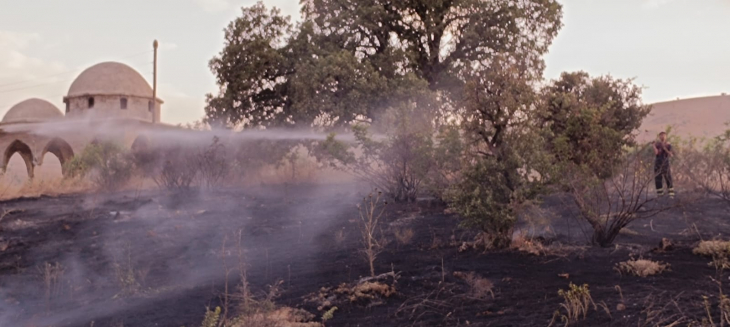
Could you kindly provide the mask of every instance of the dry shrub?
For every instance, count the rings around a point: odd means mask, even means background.
[[[391,285],[387,285],[379,282],[365,282],[359,284],[352,288],[348,291],[350,302],[370,301],[381,297],[388,298],[396,293],[395,287]]]
[[[21,197],[36,197],[44,195],[55,196],[65,194],[80,193],[89,191],[92,187],[91,183],[86,180],[78,178],[64,178],[62,179],[54,179],[50,180],[34,179],[29,181],[18,188],[9,188],[0,195],[0,200],[11,199]]]
[[[51,306],[55,299],[61,296],[63,276],[65,272],[65,268],[59,262],[53,263],[46,262],[37,268],[44,285],[45,291],[44,296],[46,303],[47,309],[51,310]]]
[[[511,248],[516,250],[522,252],[538,256],[547,254],[547,248],[543,244],[543,243],[536,239],[528,237],[521,233],[518,233],[513,236],[511,244]]]
[[[474,272],[454,272],[453,275],[458,278],[464,280],[470,288],[469,295],[475,298],[481,299],[485,298],[489,294],[494,299],[493,287],[493,283],[489,280],[480,276]]]
[[[730,241],[712,240],[707,241],[701,241],[693,250],[693,254],[710,257],[721,255],[725,255],[730,254]]]
[[[120,289],[119,293],[114,296],[114,298],[135,296],[143,292],[144,290],[145,279],[149,273],[149,268],[139,268],[136,264],[132,257],[131,245],[127,244],[121,260],[115,260],[112,266],[115,279]]]
[[[696,248],[692,249],[694,254],[713,258],[712,261],[707,264],[719,271],[730,269],[730,241],[713,240],[708,241],[701,241]]]
[[[232,158],[228,155],[228,151],[225,144],[216,136],[214,136],[211,143],[200,151],[197,156],[197,162],[201,183],[208,188],[220,186],[224,180],[228,177],[232,168]]]
[[[408,229],[402,228],[404,229],[397,229],[394,231],[394,235],[399,245],[405,245],[410,244],[415,234],[415,232],[410,228],[406,228]]]
[[[287,307],[282,307],[266,312],[262,312],[251,315],[236,318],[231,320],[226,326],[237,327],[319,327],[324,326],[320,323],[311,321],[316,317],[314,315],[304,310]]]
[[[395,285],[399,276],[393,272],[371,277],[364,278],[353,284],[343,283],[336,287],[322,287],[318,293],[309,295],[305,301],[315,303],[320,311],[325,311],[334,307],[339,304],[348,303],[355,303],[369,307],[375,306],[383,303],[383,301],[398,293]]]
[[[482,232],[475,235],[474,241],[466,242],[462,243],[458,250],[460,252],[464,252],[472,249],[475,250],[479,250],[486,251],[494,248],[492,238],[488,233]]]
[[[157,185],[172,190],[185,190],[190,188],[200,172],[200,167],[197,161],[197,152],[182,146],[168,148],[164,150],[160,149],[159,158],[162,162],[157,163],[159,169],[151,176]]]
[[[634,149],[622,157],[610,176],[598,176],[595,171],[582,166],[572,167],[565,172],[566,182],[574,201],[581,213],[581,218],[590,224],[593,230],[592,243],[604,247],[610,246],[625,227],[635,221],[653,217],[663,212],[690,202],[690,200],[684,197],[671,202],[659,201],[657,197],[652,196],[655,175],[651,173],[653,161],[653,156],[648,156],[646,147]]]
[[[256,297],[251,293],[245,280],[239,288],[239,292],[233,296],[239,301],[239,308],[240,315],[225,322],[225,326],[238,327],[317,327],[323,325],[312,321],[316,316],[304,310],[287,307],[277,307],[274,301],[279,295],[281,286],[284,282],[280,280],[269,287],[269,291],[262,297]]]
[[[382,250],[386,244],[386,240],[382,236],[382,231],[380,228],[380,221],[384,213],[388,202],[382,200],[382,192],[371,193],[365,198],[361,204],[358,204],[359,218],[359,227],[361,232],[363,249],[362,252],[369,264],[371,277],[375,277],[374,262],[377,256]]]
[[[343,244],[345,240],[345,236],[344,229],[339,229],[336,233],[335,231],[334,239],[336,244],[339,246]]]
[[[666,263],[643,259],[633,259],[623,262],[618,263],[615,269],[619,271],[619,273],[624,274],[632,275],[642,277],[646,277],[660,274],[665,271],[669,270],[670,265]]]

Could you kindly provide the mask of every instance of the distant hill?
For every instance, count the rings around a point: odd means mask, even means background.
[[[725,124],[730,122],[730,95],[722,94],[723,95],[685,99],[681,99],[653,104],[652,112],[645,120],[640,130],[639,140],[644,142],[653,140],[660,131],[665,130],[668,126],[672,125],[672,133],[685,137],[690,136],[711,138],[720,135],[730,128]]]

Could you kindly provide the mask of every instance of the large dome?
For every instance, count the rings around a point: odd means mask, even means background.
[[[127,65],[115,62],[104,62],[93,66],[87,69],[80,74],[71,85],[68,93],[68,97],[88,95],[122,95],[144,97],[152,97],[152,89],[142,75]]]
[[[49,102],[45,100],[34,98],[32,98],[19,103],[10,108],[4,116],[2,120],[3,123],[27,121],[44,121],[58,119],[63,117],[63,113],[55,106]]]

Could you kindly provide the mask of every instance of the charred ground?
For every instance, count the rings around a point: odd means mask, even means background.
[[[369,275],[369,267],[361,255],[356,206],[365,194],[353,185],[326,186],[308,185],[226,189],[213,192],[196,192],[183,195],[151,191],[102,195],[76,195],[20,199],[1,203],[8,213],[0,224],[0,301],[0,322],[12,326],[199,326],[207,307],[222,306],[225,281],[223,254],[235,250],[235,232],[241,230],[249,283],[256,294],[266,292],[269,286],[281,281],[281,290],[275,304],[304,309],[320,320],[324,310],[314,299],[321,293]],[[543,218],[520,221],[519,228],[539,237],[539,241],[553,250],[539,256],[515,250],[485,252],[473,250],[459,251],[464,241],[473,240],[473,232],[458,228],[459,218],[444,212],[442,205],[428,202],[388,205],[383,226],[389,242],[376,261],[376,273],[396,273],[395,295],[363,301],[341,301],[327,326],[406,326],[410,325],[547,326],[563,300],[556,291],[567,288],[569,283],[588,284],[598,310],[591,309],[583,326],[653,326],[665,319],[667,324],[681,318],[699,320],[706,316],[701,296],[708,296],[713,305],[718,302],[717,274],[707,259],[692,254],[692,248],[700,240],[730,233],[725,202],[708,198],[629,226],[612,248],[587,247],[584,229],[570,205],[556,196],[545,201]],[[633,256],[670,263],[671,271],[649,278],[621,276],[613,267]],[[40,267],[58,261],[64,270],[49,290]],[[392,232],[401,229],[415,232],[410,242],[398,242]],[[652,251],[663,237],[674,241],[674,248],[667,251]],[[470,273],[487,282],[476,286],[464,277]],[[229,288],[233,288],[239,278],[229,275]],[[125,272],[132,272],[133,281],[124,281]]]

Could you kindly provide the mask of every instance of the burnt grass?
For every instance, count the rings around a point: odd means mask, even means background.
[[[266,293],[268,286],[282,280],[277,305],[301,308],[321,319],[322,312],[306,298],[323,288],[354,282],[370,272],[360,252],[357,205],[365,194],[361,185],[298,185],[196,191],[180,194],[158,191],[105,194],[84,194],[9,200],[0,204],[6,210],[16,209],[0,222],[0,325],[13,326],[200,326],[207,307],[221,306],[225,282],[224,265],[230,269],[238,265],[234,255],[223,261],[221,254],[237,251],[235,231],[241,230],[249,283],[257,294]],[[677,319],[700,320],[706,315],[701,299],[708,295],[719,322],[717,273],[708,263],[709,259],[692,255],[692,248],[699,240],[725,236],[730,230],[727,204],[715,199],[703,199],[644,221],[633,222],[612,247],[606,248],[587,246],[586,227],[576,219],[576,211],[562,199],[556,197],[545,200],[543,218],[519,221],[519,226],[558,250],[557,254],[535,255],[515,250],[491,251],[459,251],[460,244],[473,238],[473,232],[459,228],[459,218],[446,212],[441,204],[425,201],[413,204],[390,204],[386,210],[384,228],[390,241],[376,261],[376,273],[399,273],[395,295],[377,303],[341,303],[327,326],[547,326],[562,301],[557,292],[570,284],[588,284],[594,301],[600,306],[577,326],[652,326],[670,323]],[[660,275],[644,278],[620,275],[613,267],[633,256],[670,263],[671,270]],[[469,286],[453,273],[473,272],[493,283],[493,296],[474,297]],[[65,269],[49,292],[38,267],[46,263],[59,262]],[[395,225],[416,232],[410,244],[398,244],[392,234]],[[653,251],[663,237],[674,241],[675,247],[667,251]],[[133,271],[133,285],[125,287],[121,280],[127,271]],[[229,289],[233,289],[238,280],[236,271],[229,276]]]

